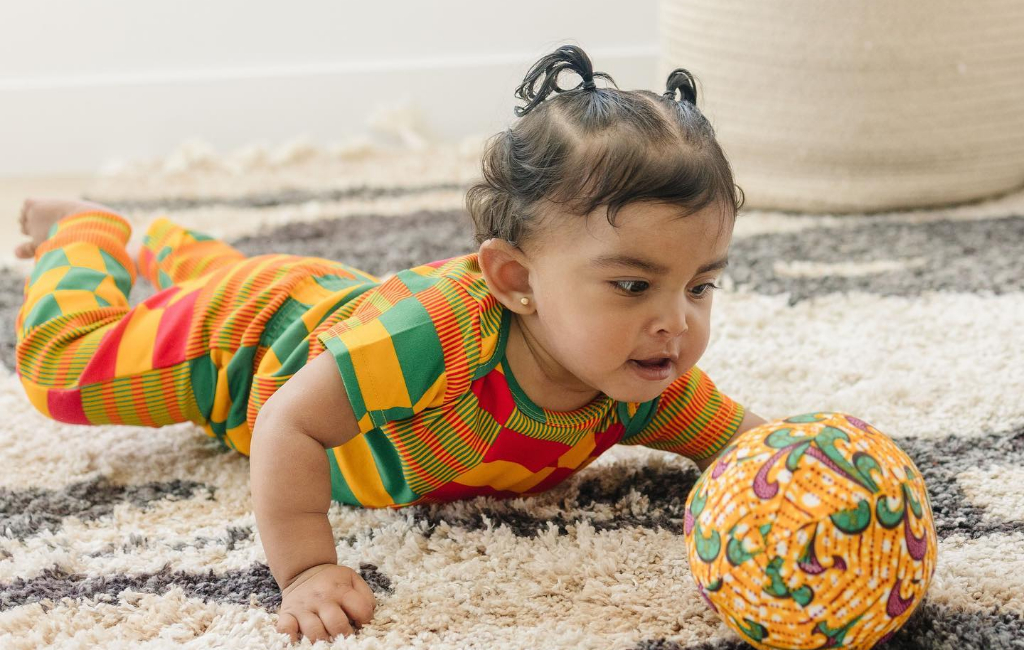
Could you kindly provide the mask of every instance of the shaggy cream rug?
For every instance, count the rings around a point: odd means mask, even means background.
[[[747,211],[737,223],[725,288],[716,298],[711,343],[701,364],[723,390],[767,418],[831,409],[855,414],[895,438],[923,472],[930,492],[940,544],[937,570],[929,595],[887,648],[1021,648],[1024,637],[1024,192],[973,205],[903,213],[833,216]],[[273,631],[280,594],[268,570],[251,509],[247,457],[224,451],[191,423],[159,428],[67,425],[48,420],[30,406],[13,371],[14,319],[30,264],[4,253],[0,375],[0,648],[120,648],[289,647],[287,637]],[[653,450],[616,447],[566,483],[536,498],[500,502],[486,499],[393,511],[361,510],[334,503],[331,514],[340,562],[361,571],[378,596],[376,618],[354,636],[334,641],[337,648],[615,648],[644,650],[748,647],[703,603],[689,574],[682,536],[683,504],[699,473],[691,461]],[[474,250],[462,195],[479,172],[479,140],[460,144],[391,149],[360,141],[326,151],[296,143],[274,151],[258,146],[222,157],[193,142],[164,160],[108,170],[85,197],[121,209],[140,229],[157,214],[225,239],[248,254],[283,252],[338,258],[377,275]],[[133,305],[153,292],[143,281],[133,289]]]

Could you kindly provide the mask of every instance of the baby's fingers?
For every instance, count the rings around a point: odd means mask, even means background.
[[[310,639],[312,643],[321,640],[329,640],[329,635],[320,618],[317,614],[309,611],[303,611],[298,614],[299,625],[302,635]]]
[[[372,619],[374,612],[372,594],[369,601],[366,596],[357,589],[352,589],[345,592],[341,597],[341,603],[349,619],[361,626],[367,623]]]
[[[353,588],[364,596],[365,600],[370,604],[370,616],[372,616],[376,606],[376,598],[373,591],[361,576],[356,574],[352,582]]]
[[[347,636],[353,634],[354,631],[350,623],[349,617],[336,603],[322,606],[318,613],[321,620],[327,631],[331,634],[332,638],[342,635]]]
[[[298,622],[295,616],[289,613],[280,613],[279,616],[278,622],[275,628],[277,632],[287,634],[291,637],[291,641],[295,642],[299,640],[298,627]]]

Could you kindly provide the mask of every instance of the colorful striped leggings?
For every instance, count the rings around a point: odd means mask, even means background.
[[[35,253],[35,266],[24,287],[24,301],[17,318],[17,373],[33,406],[50,418],[67,423],[157,426],[193,421],[225,446],[248,455],[252,426],[261,404],[294,373],[323,350],[315,335],[348,316],[358,305],[360,295],[381,282],[375,276],[341,263],[321,258],[276,254],[247,257],[229,245],[160,217],[150,224],[139,253],[138,269],[125,248],[131,232],[130,223],[115,213],[92,211],[66,216],[55,224]],[[132,308],[127,300],[139,271],[158,289],[156,294]]]

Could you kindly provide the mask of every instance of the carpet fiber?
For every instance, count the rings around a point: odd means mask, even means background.
[[[803,215],[747,211],[738,219],[723,290],[715,297],[711,341],[701,364],[722,390],[769,420],[820,409],[853,413],[892,436],[921,469],[929,489],[939,541],[938,566],[928,597],[886,648],[1024,648],[1024,192],[972,205],[876,215]],[[4,419],[0,431],[0,647],[288,647],[287,637],[273,631],[281,595],[266,565],[250,503],[247,457],[225,450],[188,423],[160,428],[68,425],[48,420],[31,407],[13,372],[14,320],[30,263],[7,256],[0,271],[0,400]],[[331,514],[340,563],[358,569],[377,593],[375,620],[336,647],[717,649],[748,647],[703,603],[689,574],[682,536],[683,504],[699,473],[692,461],[663,452],[617,446],[571,480],[538,497],[499,502],[486,499],[393,511],[361,510],[334,503]],[[336,258],[378,275],[475,250],[461,200],[478,173],[478,142],[414,150],[363,146],[328,151],[299,146],[270,155],[260,149],[222,158],[186,146],[161,162],[129,165],[97,179],[87,198],[109,204],[133,220],[137,235],[158,214],[224,239],[248,254],[279,252]],[[132,290],[133,305],[153,292],[143,280]]]

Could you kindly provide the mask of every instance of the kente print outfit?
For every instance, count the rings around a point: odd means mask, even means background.
[[[25,300],[17,319],[17,372],[32,404],[46,416],[66,423],[156,426],[187,421],[196,423],[224,445],[248,455],[252,428],[260,406],[308,361],[326,350],[334,357],[359,426],[359,434],[344,445],[326,450],[332,478],[332,499],[362,507],[395,507],[487,495],[504,498],[546,491],[585,467],[614,444],[639,444],[703,460],[723,447],[742,422],[744,408],[717,390],[711,379],[696,366],[672,383],[657,399],[642,403],[618,402],[603,394],[573,412],[550,411],[533,403],[517,383],[504,358],[512,314],[488,290],[474,253],[428,263],[396,273],[385,281],[346,264],[321,258],[276,254],[249,257],[223,242],[159,217],[147,229],[137,266],[125,251],[131,225],[116,213],[91,211],[67,216],[55,224],[35,254],[36,264],[24,287]],[[159,292],[132,308],[127,299],[139,271]]]

